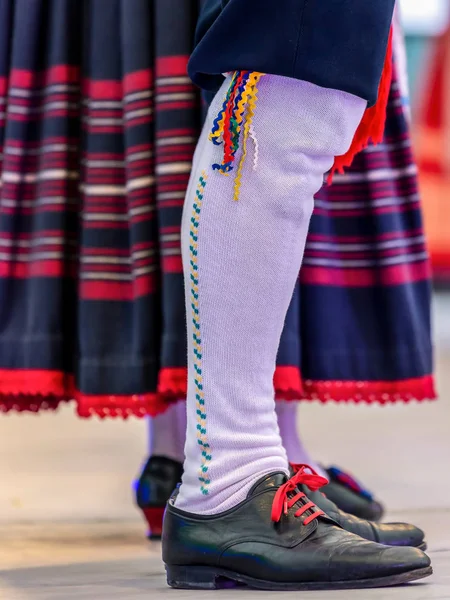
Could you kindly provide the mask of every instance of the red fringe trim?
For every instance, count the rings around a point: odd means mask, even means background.
[[[382,142],[384,136],[386,117],[386,112],[392,80],[393,68],[393,31],[391,27],[383,72],[380,81],[378,99],[376,104],[366,110],[361,122],[356,132],[350,148],[346,154],[336,157],[334,164],[328,178],[328,184],[331,184],[333,177],[336,172],[343,173],[345,168],[351,166],[355,156],[367,147],[371,141],[375,145]]]
[[[24,412],[33,413],[37,413],[45,411],[56,411],[63,399],[50,396],[26,395],[21,394],[15,395],[4,395],[0,394],[0,413],[6,413],[13,412],[20,413]]]
[[[73,390],[73,377],[60,371],[38,370],[0,370],[0,394],[8,396],[50,396],[61,399],[67,397],[67,390]]]
[[[187,392],[187,370],[184,366],[183,368],[164,368],[160,370],[158,384],[158,394],[167,399],[177,400],[186,398]]]
[[[124,396],[102,395],[87,395],[73,388],[73,378],[58,372],[0,370],[0,412],[31,412],[36,413],[43,410],[55,410],[61,402],[76,401],[78,415],[83,418],[95,417],[128,419],[131,415],[140,418],[161,414],[174,402],[186,397],[186,369],[162,369],[160,377],[160,388],[157,394],[149,394]],[[324,403],[331,401],[375,404],[386,404],[398,402],[433,400],[437,397],[432,376],[392,382],[324,381],[302,381],[300,371],[295,367],[278,367],[274,376],[274,382],[277,399],[293,401],[304,400],[318,400]]]
[[[77,405],[77,414],[83,418],[89,418],[95,416],[102,418],[117,418],[126,419],[131,416],[141,417],[154,416],[163,412],[170,406],[170,402],[156,393],[149,394],[124,396],[104,395],[88,395],[75,388],[73,376],[57,371],[31,370],[0,370],[0,412],[31,412],[35,413],[45,410],[56,410],[61,403],[75,400]]]
[[[68,400],[66,390],[72,388],[72,378],[61,372],[57,371],[25,370],[0,370],[0,412],[29,412],[36,413],[46,410],[56,410],[60,403]]]
[[[120,418],[124,420],[133,417],[143,418],[147,416],[153,417],[165,412],[169,407],[171,402],[160,397],[156,394],[149,394],[126,396],[100,396],[86,395],[76,391],[75,398],[77,405],[77,415],[83,418],[88,418],[96,416],[102,419],[109,418]]]
[[[277,400],[292,401],[302,400],[307,401],[318,400],[324,403],[331,401],[338,402],[370,403],[385,404],[399,402],[433,400],[437,398],[433,376],[431,375],[399,381],[372,382],[350,381],[319,381],[303,380],[299,368],[291,366],[285,366],[276,368],[274,376],[274,386]],[[158,390],[159,394],[169,400],[177,400],[186,398],[187,372],[185,368],[172,369],[168,368],[161,371]]]
[[[275,395],[277,400],[292,401],[297,401],[302,398],[304,395],[303,383],[300,371],[297,367],[282,366],[284,367],[277,367],[274,376],[274,381]]]
[[[307,380],[303,382],[305,393],[302,400],[318,400],[324,403],[331,401],[340,402],[376,404],[384,405],[389,403],[432,400],[437,398],[433,376],[424,376],[419,378],[397,381],[360,382],[356,381],[313,381]]]

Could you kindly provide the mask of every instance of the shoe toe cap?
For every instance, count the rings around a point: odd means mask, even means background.
[[[379,543],[391,546],[408,546],[416,548],[422,546],[424,543],[424,532],[420,529],[412,525],[404,523],[389,523],[385,524],[377,525],[378,531],[378,539]]]
[[[431,560],[426,554],[417,548],[409,547],[390,547],[385,549],[380,558],[379,567],[381,576],[388,576],[408,572],[417,571],[427,569],[431,566]]]
[[[346,532],[342,532],[339,539],[340,543],[336,544],[333,549],[330,564],[333,579],[344,578],[348,580],[374,580],[428,569],[431,564],[429,557],[418,548],[407,546],[390,546],[364,540],[358,536]]]

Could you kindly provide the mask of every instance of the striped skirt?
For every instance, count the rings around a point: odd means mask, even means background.
[[[61,401],[75,401],[78,415],[106,417],[155,414],[186,393],[186,342],[180,232],[182,206],[201,119],[201,99],[185,75],[200,1],[158,0],[0,0],[0,410],[35,411],[56,408]],[[287,317],[274,380],[278,398],[379,402],[434,398],[430,333],[429,263],[425,247],[416,177],[407,124],[396,80],[392,86],[384,145],[363,152],[350,170],[319,193],[299,283]]]

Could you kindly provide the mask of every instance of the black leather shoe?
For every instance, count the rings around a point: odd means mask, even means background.
[[[330,483],[322,489],[323,493],[342,510],[357,517],[373,521],[380,521],[384,514],[384,507],[379,501],[375,499],[372,493],[365,488],[349,474],[336,467],[324,468]]]
[[[183,589],[213,589],[230,586],[230,582],[264,590],[304,590],[366,588],[396,585],[424,578],[432,573],[430,559],[419,549],[390,547],[370,542],[344,530],[310,501],[296,486],[303,481],[303,473],[298,473],[288,481],[283,473],[272,473],[255,484],[249,493],[247,499],[231,510],[214,516],[200,516],[179,510],[176,506],[176,492],[169,501],[164,518],[162,543],[168,583],[171,587]]]
[[[407,546],[416,547],[426,551],[426,544],[424,538],[425,534],[422,530],[412,525],[404,523],[393,523],[379,524],[372,521],[358,518],[343,511],[324,494],[318,491],[319,488],[311,489],[304,484],[298,486],[315,504],[344,529],[361,537],[367,540],[380,543],[385,545],[402,547]],[[318,483],[317,475],[312,468],[306,465],[291,465],[291,469],[293,474],[302,470],[308,470],[316,477],[312,480]],[[322,489],[326,489],[326,485]]]
[[[176,486],[181,480],[183,469],[182,464],[165,457],[150,457],[145,465],[139,478],[135,483],[135,492],[136,504],[141,510],[148,526],[148,539],[157,541],[161,538],[163,515],[167,501]],[[315,504],[337,522],[345,529],[370,541],[375,541],[386,545],[399,546],[411,546],[426,550],[423,531],[413,525],[402,523],[389,523],[380,525],[372,521],[358,518],[341,510],[335,503],[321,493],[305,487],[301,489],[315,502]],[[322,492],[331,486],[327,485],[321,488]]]
[[[182,464],[166,457],[156,456],[152,456],[148,460],[143,469],[139,478],[135,483],[135,500],[137,505],[141,510],[148,525],[148,538],[152,540],[157,540],[161,538],[163,516],[167,501],[181,479],[183,470]]]

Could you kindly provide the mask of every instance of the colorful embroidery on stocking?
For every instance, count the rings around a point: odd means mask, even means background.
[[[258,166],[259,156],[259,145],[257,137],[252,123],[249,128],[249,134],[254,144],[254,154],[253,169],[255,172]]]
[[[206,185],[207,176],[204,171],[200,178],[192,211],[190,231],[190,274],[191,302],[193,333],[195,382],[197,422],[197,439],[202,451],[202,462],[199,474],[199,480],[201,484],[201,490],[204,495],[208,495],[208,486],[210,482],[208,474],[209,464],[211,460],[210,447],[207,440],[205,402],[204,395],[202,373],[202,344],[200,327],[199,308],[198,250],[198,234],[200,214]]]
[[[241,134],[243,134],[242,156],[239,165],[234,186],[234,200],[238,200],[241,188],[243,167],[247,153],[248,137],[255,139],[252,125],[257,99],[257,85],[263,74],[249,71],[242,71],[234,74],[221,110],[214,122],[209,138],[215,145],[223,144],[224,148],[222,164],[213,164],[212,168],[223,174],[229,174],[234,166],[237,151],[240,146]],[[257,146],[255,145],[255,156],[254,165],[257,165]]]

